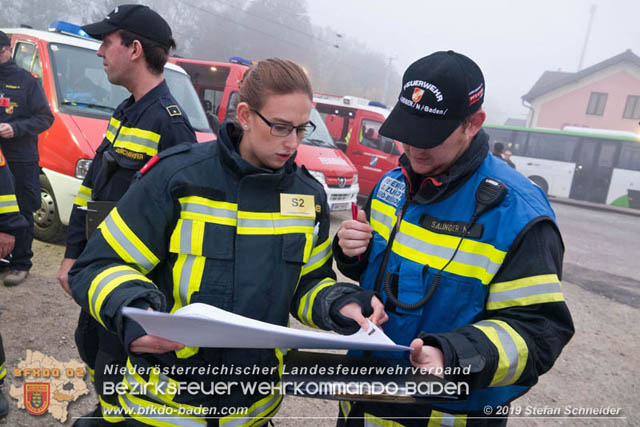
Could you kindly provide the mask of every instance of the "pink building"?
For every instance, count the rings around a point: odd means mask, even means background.
[[[527,127],[536,127],[562,129],[566,126],[572,126],[640,132],[640,58],[629,49],[620,54],[575,73],[546,71],[522,99],[529,104],[530,110],[527,122]]]

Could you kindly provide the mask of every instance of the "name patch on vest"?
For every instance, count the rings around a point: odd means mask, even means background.
[[[420,225],[426,229],[438,233],[461,237],[467,229],[468,222],[445,221],[425,214],[420,218]],[[483,231],[483,224],[474,224],[464,237],[474,238],[478,239],[482,237]]]
[[[385,202],[394,206],[399,206],[403,196],[404,196],[406,184],[403,182],[388,176],[383,178],[377,193],[377,198]]]

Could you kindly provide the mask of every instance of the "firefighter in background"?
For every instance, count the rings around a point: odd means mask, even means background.
[[[84,30],[91,36],[103,40],[96,54],[102,59],[107,77],[111,83],[125,87],[132,94],[116,108],[109,122],[104,139],[98,149],[76,198],[70,219],[65,256],[58,273],[58,280],[66,293],[71,294],[68,282],[68,271],[83,250],[87,242],[85,223],[87,200],[117,202],[129,188],[135,173],[152,157],[163,150],[179,144],[196,142],[195,134],[187,118],[170,92],[163,74],[170,51],[176,47],[170,27],[160,15],[146,6],[138,5],[122,5],[115,8],[103,21],[84,26]],[[76,342],[80,354],[94,380],[101,404],[91,416],[101,417],[101,407],[116,404],[103,400],[102,385],[112,377],[104,373],[104,366],[126,363],[126,353],[115,336],[107,331],[86,312],[81,311],[76,332]],[[77,425],[96,424],[95,420],[82,419],[77,421]]]
[[[17,200],[14,192],[13,177],[7,165],[1,149],[0,150],[0,263],[13,250],[15,242],[15,237],[22,230],[28,226],[27,222],[20,213]],[[2,340],[2,336],[0,334],[0,418],[6,417],[8,410],[8,403],[1,390],[4,379],[6,375],[5,357]]]
[[[247,413],[210,419],[211,425],[262,425],[279,410],[282,394],[244,393],[240,387],[231,387],[228,393],[209,395],[171,390],[165,384],[211,384],[223,382],[279,382],[286,349],[240,349],[192,348],[146,334],[134,321],[122,317],[122,308],[128,306],[170,312],[192,303],[206,303],[243,316],[287,327],[290,313],[306,325],[348,334],[367,327],[366,315],[377,325],[387,320],[381,302],[370,293],[353,284],[336,282],[329,232],[330,214],[324,190],[305,168],[295,165],[295,153],[303,137],[313,132],[315,125],[309,121],[313,94],[306,72],[291,61],[272,59],[261,61],[247,72],[240,87],[236,122],[224,122],[219,130],[217,142],[178,147],[159,154],[155,166],[151,162],[92,238],[69,274],[74,299],[123,342],[129,353],[128,368],[160,367],[160,374],[128,373],[124,376],[127,392],[118,396],[119,405],[139,424],[174,426],[206,425],[208,421],[198,414],[225,415],[220,408],[248,408]],[[257,375],[234,372],[228,375],[184,370],[189,367],[233,366],[241,368],[267,367]],[[149,392],[140,396],[140,386]],[[167,367],[175,373],[165,375]]]
[[[423,426],[471,426],[506,425],[507,418],[493,410],[528,391],[552,365],[575,331],[560,285],[564,247],[552,210],[542,190],[489,152],[488,136],[481,128],[486,116],[481,107],[484,96],[484,78],[478,66],[466,56],[450,51],[434,53],[415,62],[405,72],[399,101],[382,126],[379,134],[403,142],[405,154],[400,158],[400,166],[384,175],[357,220],[344,221],[332,245],[339,269],[366,289],[381,292],[390,319],[384,326],[385,333],[398,344],[411,345],[412,353],[390,353],[396,357],[409,357],[413,365],[442,374],[445,368],[470,367],[470,374],[444,375],[447,380],[468,383],[471,393],[465,402],[431,405],[353,402],[341,402],[338,425]],[[499,418],[485,418],[488,413]]]
[[[20,213],[27,222],[28,226],[23,228],[16,237],[10,263],[2,275],[5,286],[16,286],[24,282],[32,265],[32,244],[34,233],[34,224],[33,213],[41,206],[39,157],[38,148],[38,135],[50,127],[54,119],[40,83],[32,74],[17,65],[11,58],[10,38],[0,30],[0,147],[3,151],[10,170],[15,180],[15,192],[20,210]]]

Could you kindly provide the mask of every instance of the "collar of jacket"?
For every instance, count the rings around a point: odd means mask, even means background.
[[[3,77],[9,77],[11,73],[15,72],[16,69],[21,69],[21,68],[17,66],[13,59],[9,59],[9,60],[1,64],[0,65],[0,76]]]
[[[218,142],[223,163],[240,178],[250,175],[261,174],[263,175],[268,174],[265,178],[269,179],[268,175],[270,175],[281,184],[278,188],[282,189],[293,179],[297,168],[295,161],[295,154],[288,160],[282,168],[275,170],[267,168],[258,168],[242,158],[239,152],[239,144],[243,134],[241,127],[233,121],[226,121],[219,127]]]
[[[122,111],[128,122],[135,123],[148,107],[160,97],[170,94],[170,92],[166,80],[163,79],[163,81],[149,91],[136,102],[132,94],[126,101]]]
[[[412,171],[409,160],[404,153],[399,160],[401,167],[409,185],[407,185],[407,198],[421,204],[433,203],[444,200],[451,195],[467,181],[480,166],[488,154],[489,148],[489,136],[481,129],[474,138],[468,149],[458,158],[445,174],[433,177],[428,177],[419,175]]]

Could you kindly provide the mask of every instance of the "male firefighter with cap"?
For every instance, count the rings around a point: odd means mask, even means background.
[[[470,58],[452,51],[435,53],[418,60],[405,71],[399,101],[379,131],[383,135],[403,142],[405,152],[398,167],[383,176],[357,220],[343,221],[333,245],[339,269],[367,289],[380,293],[390,320],[384,325],[384,332],[397,343],[413,347],[411,353],[379,353],[375,356],[408,358],[415,367],[432,368],[432,373],[444,373],[445,379],[468,384],[470,393],[467,400],[449,404],[410,404],[341,402],[338,425],[361,425],[368,422],[378,425],[506,425],[507,418],[494,410],[528,391],[541,374],[549,370],[575,331],[561,288],[563,244],[551,207],[543,192],[501,160],[489,154],[488,135],[481,129],[486,113],[481,109],[485,88],[482,72]],[[459,376],[445,374],[460,371]]]
[[[171,49],[176,47],[169,24],[157,13],[144,5],[119,5],[104,20],[82,27],[89,35],[103,41],[96,54],[102,59],[108,80],[113,84],[123,86],[132,94],[116,108],[109,122],[104,139],[97,152],[76,198],[69,225],[65,257],[58,273],[58,279],[65,292],[71,296],[68,281],[68,272],[86,245],[88,238],[85,225],[87,201],[118,201],[128,189],[136,172],[159,152],[175,145],[196,142],[195,134],[188,119],[170,92],[162,73]],[[101,387],[109,378],[104,371],[105,366],[123,364],[126,360],[126,354],[117,337],[104,329],[87,312],[81,311],[76,336],[76,342],[81,356],[93,374],[95,383],[100,398],[101,408],[110,407],[110,402],[102,398]],[[119,422],[119,417],[110,417],[108,421],[83,419],[78,421],[78,425]],[[100,417],[101,412],[99,407],[93,416]]]
[[[14,191],[13,178],[1,149],[0,150],[0,263],[13,250],[15,242],[15,237],[22,230],[27,227],[27,222],[20,213],[17,199]],[[6,417],[8,410],[8,403],[1,390],[2,384],[6,375],[5,357],[2,340],[2,336],[0,334],[0,418]]]
[[[40,194],[38,140],[38,134],[49,128],[54,120],[43,90],[37,79],[30,73],[17,65],[11,58],[10,38],[0,30],[0,147],[3,151],[11,173],[15,179],[15,191],[21,214],[27,222],[28,226],[21,229],[16,237],[15,245],[8,265],[0,267],[3,271],[1,275],[5,286],[15,286],[24,282],[32,265],[32,244],[34,233],[34,223],[33,214],[40,206]]]

